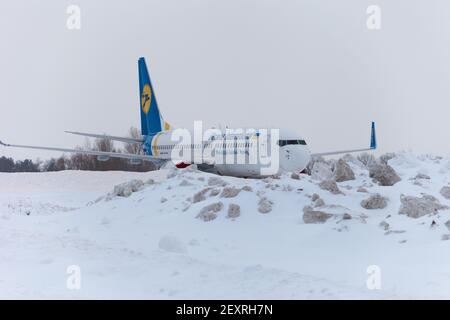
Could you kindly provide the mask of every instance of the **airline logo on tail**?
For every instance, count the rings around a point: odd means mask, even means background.
[[[151,98],[152,94],[151,93],[151,89],[149,84],[145,84],[141,95],[141,107],[144,113],[147,114],[150,108],[151,104]]]

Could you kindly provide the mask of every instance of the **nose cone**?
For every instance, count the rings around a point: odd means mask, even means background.
[[[280,166],[282,170],[292,172],[300,172],[304,170],[308,164],[310,160],[310,153],[307,147],[303,145],[288,145],[280,148]]]

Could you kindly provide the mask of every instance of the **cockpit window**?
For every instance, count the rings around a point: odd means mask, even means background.
[[[280,147],[287,145],[306,145],[306,144],[305,140],[279,140],[278,143]]]

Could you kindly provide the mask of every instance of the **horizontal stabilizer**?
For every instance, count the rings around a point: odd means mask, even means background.
[[[143,143],[143,139],[140,139],[125,137],[111,136],[103,134],[97,134],[87,133],[68,131],[64,131],[67,133],[83,136],[97,138],[104,138],[116,141],[118,141],[126,143]]]
[[[158,158],[147,155],[131,154],[126,153],[110,152],[96,151],[90,150],[72,149],[49,147],[33,146],[23,145],[19,145],[7,144],[0,141],[0,145],[7,147],[13,147],[31,149],[43,150],[64,152],[71,153],[91,155],[96,156],[102,159],[105,159],[109,157],[120,158],[134,160],[150,161]]]

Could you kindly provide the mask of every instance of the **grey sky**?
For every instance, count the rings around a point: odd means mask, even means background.
[[[376,121],[380,152],[407,150],[445,154],[449,152],[450,83],[450,2],[445,0],[419,1],[312,0],[308,1],[226,0],[93,1],[81,0],[63,1],[59,0],[35,1],[9,0],[0,2],[0,34],[2,41],[0,56],[0,139],[13,143],[71,147],[84,143],[84,139],[64,134],[64,129],[124,135],[131,125],[139,126],[139,108],[137,60],[141,55],[146,58],[160,108],[166,120],[176,127],[191,127],[194,120],[203,120],[209,125],[223,124],[233,127],[281,126],[296,130],[307,139],[312,151],[317,152],[366,146],[369,142],[369,126],[371,119]],[[366,28],[366,9],[373,3],[382,8],[382,30],[371,31]],[[71,3],[81,7],[81,31],[69,31],[66,27],[66,8]],[[20,158],[45,158],[55,153],[0,148],[0,154]]]

